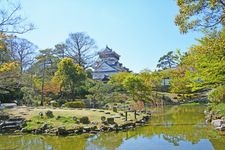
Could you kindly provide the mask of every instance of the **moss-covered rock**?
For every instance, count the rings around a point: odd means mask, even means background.
[[[80,118],[80,123],[87,124],[91,123],[90,122],[89,118],[86,116]]]

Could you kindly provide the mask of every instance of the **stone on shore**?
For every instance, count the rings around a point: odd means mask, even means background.
[[[221,126],[223,122],[221,119],[216,119],[218,120],[212,120],[211,124],[215,127],[221,127]]]

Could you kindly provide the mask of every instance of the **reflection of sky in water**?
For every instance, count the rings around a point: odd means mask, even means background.
[[[214,149],[212,144],[211,143],[208,139],[200,139],[199,142],[194,144],[190,142],[183,140],[182,137],[169,137],[171,138],[178,139],[178,141],[174,143],[169,141],[165,139],[165,135],[161,134],[162,135],[155,135],[151,137],[148,138],[148,137],[139,136],[134,138],[131,138],[126,140],[124,139],[122,143],[117,149],[118,150],[212,150]],[[97,138],[96,137],[94,138],[90,138],[87,144],[86,150],[106,150],[108,149],[104,147],[100,147],[92,142],[93,141]]]
[[[122,131],[117,133],[116,132],[102,133],[97,135],[93,135],[89,137],[89,135],[83,135],[63,137],[52,136],[32,135],[14,136],[0,135],[0,149],[38,150],[214,150],[224,150],[225,141],[225,137],[214,130],[209,126],[205,124],[203,111],[205,107],[198,107],[176,106],[174,107],[170,107],[165,111],[164,110],[162,115],[158,113],[158,115],[152,116],[148,125],[147,126],[139,127],[133,130],[130,130],[126,132]],[[165,112],[169,112],[170,113],[164,113]]]
[[[163,138],[163,135],[154,135],[153,137],[149,138],[139,136],[138,138],[132,138],[128,140],[124,140],[122,144],[118,147],[118,150],[213,150],[213,147],[209,140],[205,139],[201,139],[197,144],[193,144],[190,142],[185,141],[181,141],[177,144],[179,144],[179,146],[175,146],[174,144],[169,142]]]

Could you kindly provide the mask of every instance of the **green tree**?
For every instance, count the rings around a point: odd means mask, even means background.
[[[126,78],[123,83],[124,85],[131,95],[133,100],[136,100],[134,101],[138,100],[139,96],[138,96],[140,91],[142,90],[144,86],[142,81],[138,76],[134,75],[131,75],[127,77]]]
[[[199,44],[192,46],[188,52],[187,56],[184,59],[182,63],[188,67],[187,70],[190,75],[193,87],[216,87],[220,85],[224,85],[225,83],[225,55],[224,51],[225,43],[225,29],[221,30],[223,31],[215,32],[211,32],[204,37],[199,40]]]
[[[112,100],[113,86],[110,84],[104,83],[100,81],[95,81],[93,85],[88,89],[90,90],[88,90],[90,94],[86,96],[91,100],[92,104],[92,106],[95,107],[99,105],[101,105],[101,106],[109,102],[110,102],[114,101]]]
[[[41,82],[41,105],[43,105],[44,101],[44,91],[46,76],[46,68],[48,68],[52,69],[53,61],[54,57],[52,49],[44,49],[46,50],[42,50],[38,51],[41,53],[36,57],[37,61],[37,64],[40,66],[37,68],[40,68],[39,72],[43,73],[41,75],[42,84]],[[51,71],[53,75],[54,72],[55,71]]]
[[[121,92],[126,91],[126,90],[123,83],[126,78],[131,75],[132,75],[131,73],[127,72],[121,72],[114,74],[110,77],[109,84],[112,84],[116,89],[116,90]]]
[[[158,68],[165,70],[165,69],[172,68],[176,67],[179,63],[181,58],[181,54],[179,50],[177,50],[177,53],[175,53],[172,51],[170,51],[166,54],[161,57],[160,58],[158,62],[157,67]]]
[[[12,100],[20,97],[17,96],[16,98],[16,95],[18,92],[21,86],[20,79],[19,67],[17,63],[15,62],[8,62],[10,63],[5,63],[0,65],[0,95],[3,96],[3,98],[1,98],[1,102],[3,100],[4,102],[4,96],[8,95],[9,101],[10,99]]]
[[[210,29],[219,27],[225,23],[225,0],[177,0],[177,4],[179,8],[179,12],[178,14],[175,18],[175,22],[177,26],[179,26],[180,31],[181,33],[185,33],[192,29],[196,30],[201,29]]]
[[[170,91],[174,93],[180,94],[184,94],[189,93],[192,91],[190,80],[190,78],[187,74],[188,72],[186,68],[182,66],[178,66],[176,69],[172,70],[171,69],[170,75],[171,73],[170,84]]]
[[[77,64],[74,63],[73,59],[69,58],[63,58],[58,64],[58,69],[55,74],[55,77],[59,79],[60,84],[61,88],[63,91],[68,93],[69,92],[72,96],[73,99],[76,95],[75,91],[83,84],[86,78],[86,74],[82,68]]]

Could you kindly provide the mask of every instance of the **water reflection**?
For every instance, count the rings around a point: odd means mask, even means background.
[[[70,137],[60,137],[25,135],[27,136],[0,136],[0,149],[10,149],[43,150],[103,150],[141,150],[158,149],[156,150],[164,149],[180,149],[187,150],[191,149],[202,150],[210,150],[214,149],[219,150],[224,149],[225,141],[225,136],[222,135],[222,133],[212,130],[211,127],[206,125],[204,119],[204,113],[203,115],[204,106],[175,106],[171,107],[158,108],[151,111],[156,113],[154,113],[148,125],[132,130],[125,132],[118,132],[104,133],[94,136],[90,137],[87,135],[76,136]]]
[[[130,149],[128,150],[137,149],[141,150],[154,149],[198,149],[202,149],[207,150],[216,149],[220,150],[223,146],[222,143],[225,144],[225,139],[216,132],[211,129],[205,124],[203,111],[205,107],[201,106],[176,106],[172,107],[163,108],[156,110],[148,126],[136,129],[132,131],[125,132],[113,133],[102,134],[98,137],[88,142],[86,149],[91,150],[94,148],[97,149],[102,149],[113,150],[117,149],[119,150],[123,150]]]

